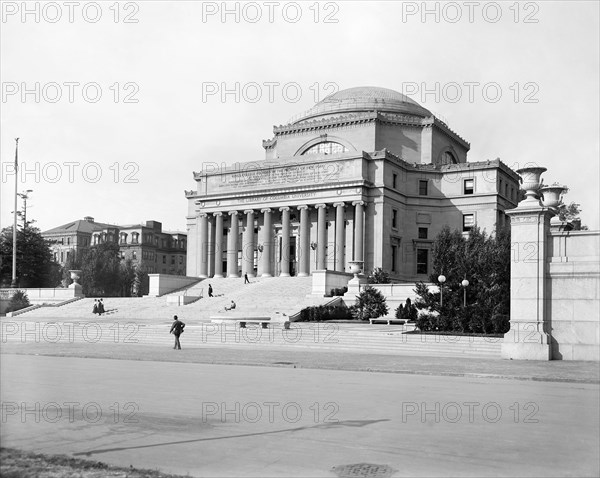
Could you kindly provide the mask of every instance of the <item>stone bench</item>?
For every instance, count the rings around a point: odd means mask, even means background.
[[[273,323],[270,317],[263,316],[255,317],[241,317],[211,316],[210,319],[212,323],[220,323],[233,322],[238,324],[239,328],[246,328],[246,324],[259,324],[263,328],[268,328],[268,324]],[[284,322],[275,322],[278,323],[282,323],[285,329],[289,329],[290,325],[289,320]]]
[[[373,318],[369,319],[370,324],[381,323],[385,323],[388,325],[396,324],[401,325],[405,324],[405,321],[400,319],[390,318]]]

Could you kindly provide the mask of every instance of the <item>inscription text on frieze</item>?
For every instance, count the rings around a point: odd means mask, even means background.
[[[232,174],[228,174],[223,177],[226,180],[220,184],[219,187],[225,187],[238,188],[258,186],[283,185],[287,185],[301,183],[312,183],[316,184],[321,183],[327,184],[339,181],[343,167],[340,163],[327,163],[323,164],[293,165],[283,167],[281,166],[270,168],[253,169],[249,168]]]

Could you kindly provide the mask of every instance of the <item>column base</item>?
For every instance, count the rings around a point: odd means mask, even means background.
[[[504,340],[501,346],[501,356],[503,359],[524,360],[531,360],[548,361],[552,358],[550,337],[544,332],[512,329],[504,335]]]
[[[289,273],[280,273],[279,277],[291,277]]]
[[[239,274],[228,274],[227,278],[238,278],[240,277]]]
[[[200,274],[198,277],[201,279],[205,279],[209,277],[207,274]]]
[[[269,278],[273,277],[272,274],[268,273],[265,273],[261,274],[261,277],[264,278]]]
[[[311,275],[309,273],[301,272],[298,275],[298,277],[307,277]]]
[[[216,274],[212,277],[216,279],[219,278],[223,278],[225,277],[221,274]]]

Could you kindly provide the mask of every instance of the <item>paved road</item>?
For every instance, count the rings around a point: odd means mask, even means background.
[[[593,476],[600,474],[599,395],[598,384],[536,382],[322,370],[31,356],[1,355],[2,445],[44,453],[60,453],[118,464],[200,476],[336,476],[333,467],[363,463],[388,466],[398,471],[394,476]]]

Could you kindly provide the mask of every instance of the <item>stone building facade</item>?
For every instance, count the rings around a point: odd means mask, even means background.
[[[55,261],[64,266],[70,256],[80,257],[84,250],[92,246],[107,242],[119,243],[121,258],[125,260],[130,259],[133,263],[149,273],[160,273],[178,275],[186,275],[186,261],[187,237],[186,233],[162,231],[162,223],[155,221],[148,221],[144,224],[120,225],[113,225],[95,222],[93,217],[87,216],[82,220],[78,220],[49,230],[42,233],[43,237],[51,241]]]
[[[187,273],[191,276],[206,277],[271,276],[310,275],[312,271],[326,269],[348,273],[350,261],[363,261],[365,271],[381,266],[397,281],[426,280],[431,268],[433,239],[445,225],[467,232],[476,225],[492,234],[497,227],[508,225],[504,211],[516,207],[520,177],[500,161],[466,162],[470,145],[430,112],[406,96],[384,88],[360,87],[341,91],[328,97],[287,124],[274,127],[274,137],[263,142],[264,160],[226,165],[213,162],[203,162],[202,171],[193,173],[197,189],[185,192],[188,203],[187,227],[188,236]]]

